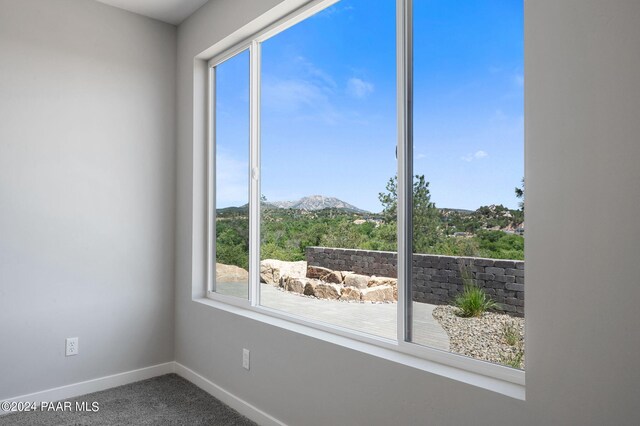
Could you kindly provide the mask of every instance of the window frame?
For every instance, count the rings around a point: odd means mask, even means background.
[[[396,70],[398,197],[398,284],[398,292],[397,315],[397,339],[393,340],[273,309],[260,304],[260,283],[259,268],[260,258],[260,76],[261,43],[341,0],[313,0],[228,48],[215,53],[207,62],[206,111],[207,134],[206,149],[206,264],[205,269],[206,299],[216,302],[214,306],[239,312],[230,307],[241,308],[240,314],[271,323],[281,320],[392,351],[459,370],[461,381],[500,391],[500,385],[485,386],[477,380],[470,380],[465,374],[478,374],[491,381],[505,382],[511,390],[518,388],[519,392],[500,392],[524,400],[525,371],[520,370],[411,342],[412,315],[411,273],[412,269],[411,214],[413,167],[413,79],[412,0],[396,0]],[[215,293],[215,284],[215,251],[215,67],[245,50],[249,51],[249,99],[250,109],[249,190],[249,281],[248,299]]]
[[[216,119],[216,98],[215,94],[216,74],[216,66],[246,51],[251,59],[251,44],[240,43],[222,54],[214,66],[208,65],[207,70],[207,162],[206,168],[207,172],[207,193],[206,202],[207,208],[206,241],[207,245],[206,258],[206,280],[207,296],[227,303],[246,307],[250,298],[250,294],[247,295],[247,299],[230,296],[215,292],[216,261],[211,263],[210,259],[215,259],[216,247],[216,210],[215,206],[216,194],[216,183],[215,179],[216,167],[215,125]],[[249,204],[251,204],[251,193],[249,193]],[[250,113],[250,126],[252,122],[251,111]],[[251,151],[252,141],[249,141]],[[249,294],[251,287],[249,279]],[[249,265],[253,264],[249,258]]]

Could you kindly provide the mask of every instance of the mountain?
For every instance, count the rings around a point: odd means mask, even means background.
[[[331,208],[350,212],[367,214],[371,213],[334,197],[328,197],[320,195],[311,195],[295,201],[278,201],[272,202],[268,201],[262,203],[262,208],[285,209],[289,209],[309,211],[313,211]],[[247,214],[248,210],[248,204],[237,207],[229,207],[218,209],[216,213],[226,215]]]
[[[289,201],[267,202],[275,207],[310,211],[319,210],[330,208],[345,210],[358,213],[368,213],[367,211],[360,209],[355,206],[334,197],[328,197],[320,195],[310,195],[312,196],[307,196],[295,201]]]
[[[285,209],[290,208],[295,204],[298,202],[296,201],[276,201],[274,202],[267,202],[264,204],[270,205],[277,208],[281,208]]]
[[[476,211],[464,209],[450,208],[438,208],[438,209],[442,214],[446,216],[450,213],[457,213],[467,215],[473,214]]]
[[[304,210],[319,210],[327,208],[343,209],[360,213],[366,213],[366,211],[358,208],[348,203],[333,197],[327,197],[320,195],[314,195],[310,196],[304,197],[293,204],[290,208]]]

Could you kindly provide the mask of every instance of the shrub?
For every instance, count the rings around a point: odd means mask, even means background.
[[[457,237],[450,236],[448,237],[443,237],[443,240],[437,243],[432,250],[434,253],[452,256],[463,256],[474,257],[479,255],[479,245],[475,238]]]
[[[503,358],[503,364],[509,366],[513,368],[522,369],[522,363],[524,355],[524,350],[521,346],[514,355],[511,355],[505,358]]]
[[[520,334],[516,326],[510,323],[506,323],[503,327],[503,336],[506,343],[511,346],[515,346],[520,340]]]
[[[464,317],[479,317],[486,311],[495,307],[496,307],[496,303],[480,288],[474,284],[466,283],[462,294],[455,298],[455,306],[460,310],[458,315]]]

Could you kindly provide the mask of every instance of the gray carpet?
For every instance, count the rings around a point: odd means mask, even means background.
[[[86,395],[69,400],[75,408],[75,401],[99,402],[98,412],[43,412],[39,411],[22,413],[17,413],[0,416],[0,426],[83,425],[237,425],[255,425],[255,423],[240,414],[196,386],[175,374],[166,375]]]

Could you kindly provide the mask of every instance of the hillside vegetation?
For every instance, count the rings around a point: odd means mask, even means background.
[[[263,203],[261,222],[261,259],[273,258],[288,261],[304,260],[306,247],[314,246],[391,251],[397,251],[395,179],[391,179],[387,185],[386,192],[379,195],[384,208],[383,212],[376,214],[341,208],[326,208],[318,210],[305,210],[294,208],[280,208],[268,203]],[[523,225],[523,211],[508,209],[502,205],[484,206],[474,211],[438,209],[430,201],[428,185],[421,176],[417,176],[414,185],[414,252],[434,254],[524,260],[524,237],[512,232]],[[218,210],[216,220],[216,244],[217,262],[248,268],[248,215],[247,206]]]

